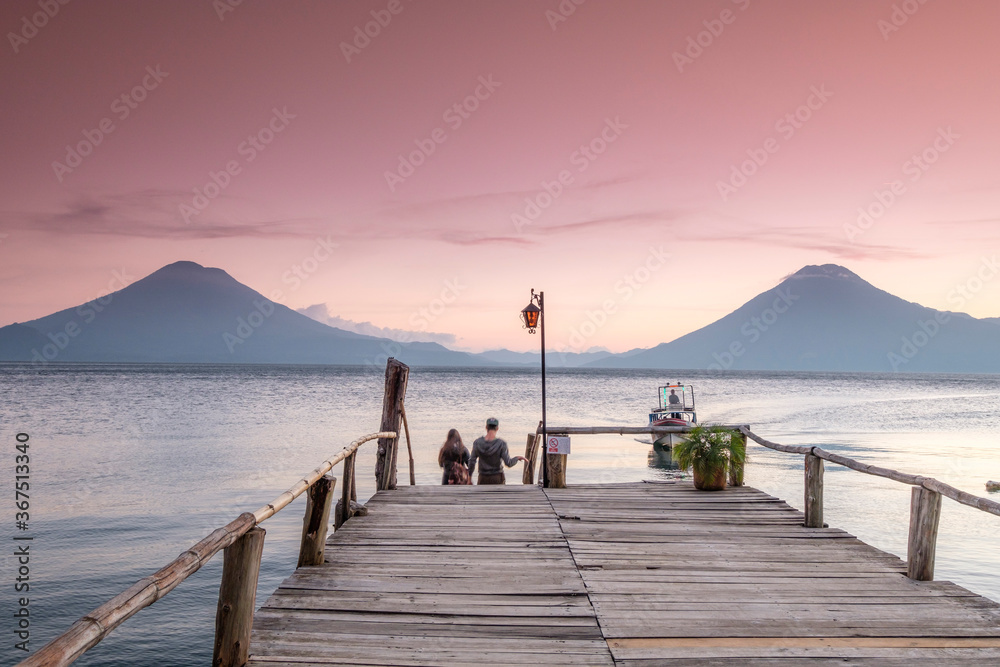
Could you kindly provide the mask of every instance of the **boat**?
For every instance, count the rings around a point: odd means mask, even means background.
[[[660,386],[658,390],[659,404],[649,412],[649,425],[654,426],[685,426],[689,427],[697,424],[694,387],[690,385],[686,385],[678,381],[672,384]],[[652,443],[655,448],[669,448],[684,437],[682,434],[668,433],[655,438]]]

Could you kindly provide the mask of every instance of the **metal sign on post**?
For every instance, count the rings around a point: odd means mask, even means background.
[[[546,454],[570,454],[570,437],[566,436],[549,436],[547,441]]]

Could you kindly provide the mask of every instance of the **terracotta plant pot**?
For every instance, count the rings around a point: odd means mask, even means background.
[[[725,489],[727,480],[727,472],[725,468],[721,468],[712,472],[708,475],[704,475],[696,468],[693,469],[693,481],[696,489],[707,491],[716,491]]]

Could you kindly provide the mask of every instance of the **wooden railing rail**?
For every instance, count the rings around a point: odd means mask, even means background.
[[[370,441],[378,439],[396,439],[396,433],[383,431],[364,436],[352,442],[337,454],[324,462],[318,467],[270,503],[262,507],[253,513],[255,520],[259,523],[272,516],[298,497],[336,465],[354,454],[361,445]]]
[[[252,594],[247,602],[247,591],[255,588],[264,531],[255,527],[285,507],[319,480],[337,464],[354,455],[361,444],[378,439],[396,439],[396,433],[383,431],[364,436],[352,442],[336,455],[327,460],[274,500],[252,513],[244,513],[224,527],[217,529],[155,573],[141,580],[74,623],[69,629],[20,663],[19,667],[60,667],[72,663],[130,617],[156,602],[197,571],[217,553],[225,548],[226,554],[217,620],[216,655],[213,665],[242,664],[237,656],[236,660],[219,659],[220,635],[232,634],[232,626],[249,633],[245,618],[237,620],[234,613],[249,610],[252,620],[253,604]],[[245,581],[252,578],[248,574],[252,574],[253,587],[244,586],[238,604],[227,598],[227,580]],[[229,558],[230,548],[235,546],[248,557]],[[247,643],[242,635],[233,641],[245,652]],[[240,544],[249,534],[254,538],[247,544]]]
[[[934,478],[906,473],[868,464],[824,450],[818,447],[802,446],[785,446],[765,440],[745,427],[737,429],[762,446],[779,451],[811,455],[863,473],[887,478],[905,484],[922,487],[963,504],[1000,517],[1000,503],[958,489]]]
[[[626,435],[684,433],[690,432],[693,427],[683,426],[648,426],[606,426],[584,427],[570,427],[548,426],[546,428],[548,435],[582,435],[609,434]],[[727,429],[737,431],[748,427],[744,425],[723,425]]]
[[[907,556],[907,576],[918,581],[933,581],[936,548],[942,496],[962,504],[1000,517],[1000,503],[965,492],[934,478],[906,473],[865,463],[812,446],[787,446],[772,442],[758,436],[747,427],[738,427],[744,436],[765,447],[783,452],[801,454],[805,456],[805,477],[804,481],[805,515],[804,526],[815,528],[823,528],[823,461],[827,461],[870,475],[882,477],[913,486],[911,496]]]

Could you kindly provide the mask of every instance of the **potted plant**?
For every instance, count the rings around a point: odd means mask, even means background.
[[[695,487],[701,490],[721,490],[725,488],[728,475],[731,471],[741,478],[746,459],[746,444],[744,439],[737,433],[718,425],[705,426],[699,425],[686,434],[682,440],[673,446],[673,457],[681,469],[692,468]]]

